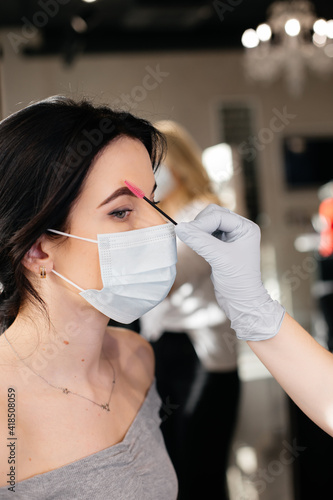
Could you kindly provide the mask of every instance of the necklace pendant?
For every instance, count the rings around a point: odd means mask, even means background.
[[[109,404],[107,403],[103,405],[101,405],[101,408],[107,411],[110,411]]]
[[[64,394],[68,394],[69,392],[70,391],[66,388],[63,388],[62,391]]]

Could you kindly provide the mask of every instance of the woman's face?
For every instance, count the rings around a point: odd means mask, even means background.
[[[69,218],[69,232],[74,235],[96,240],[98,234],[128,231],[166,223],[159,213],[145,201],[134,196],[128,189],[124,183],[126,179],[140,188],[150,200],[154,201],[155,180],[149,155],[143,144],[138,140],[126,137],[120,137],[107,146],[102,153],[96,160],[87,178],[81,194],[70,213]],[[101,277],[97,244],[72,238],[67,238],[63,245],[58,246],[54,241],[53,264],[54,270],[60,273],[84,289],[92,288],[101,289],[103,285]],[[52,277],[62,286],[74,290],[74,288],[52,273]]]

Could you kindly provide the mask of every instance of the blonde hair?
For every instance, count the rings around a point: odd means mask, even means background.
[[[181,184],[184,195],[184,203],[196,199],[203,199],[213,203],[221,204],[220,200],[213,190],[209,177],[201,159],[202,153],[201,149],[186,129],[178,123],[170,120],[162,120],[153,124],[157,129],[162,132],[166,139],[167,143],[167,152],[164,162]]]

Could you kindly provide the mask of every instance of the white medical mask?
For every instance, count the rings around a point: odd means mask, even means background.
[[[102,290],[90,289],[84,290],[64,276],[54,270],[51,271],[78,289],[82,297],[99,311],[118,322],[128,324],[139,318],[160,303],[168,294],[175,280],[177,256],[176,239],[173,223],[167,223],[161,225],[118,233],[98,234],[97,241],[50,229],[47,231],[99,244],[98,246],[101,274],[103,285]]]
[[[176,182],[169,168],[165,164],[161,164],[155,175],[157,187],[155,191],[155,196],[158,200],[162,200],[174,190],[177,186]]]

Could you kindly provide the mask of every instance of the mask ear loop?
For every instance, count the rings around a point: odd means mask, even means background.
[[[73,282],[59,273],[53,269],[50,271],[52,272],[67,282],[81,291],[84,291],[84,289],[83,289]]]
[[[61,235],[70,237],[86,241],[96,243],[98,243],[98,240],[89,239],[87,238],[81,237],[67,233],[52,229],[47,229],[47,231],[48,231],[59,234]]]
[[[96,243],[98,244],[98,240],[89,239],[87,238],[81,237],[67,233],[52,229],[47,229],[47,231],[48,231],[65,236],[66,236],[86,241]],[[75,287],[82,292],[85,289],[83,289],[73,282],[59,273],[53,269],[50,271],[52,272],[70,284]]]

